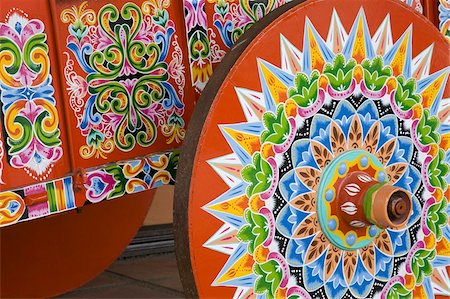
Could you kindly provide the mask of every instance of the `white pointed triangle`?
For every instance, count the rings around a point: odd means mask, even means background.
[[[212,250],[226,254],[231,255],[235,250],[239,244],[239,240],[235,237],[238,231],[235,227],[233,227],[228,224],[224,224],[221,228],[219,228],[215,234],[205,242],[203,246]]]
[[[345,43],[348,37],[348,33],[346,32],[338,15],[335,9],[333,9],[333,12],[330,24],[330,27],[326,41],[327,44],[330,49],[336,54],[341,53],[343,49]]]
[[[280,34],[281,56],[282,70],[294,75],[298,72],[301,72],[302,58],[303,56],[300,50],[293,45],[290,41]]]
[[[393,45],[393,41],[390,20],[390,15],[388,14],[373,36],[372,38],[372,42],[376,53],[376,55],[383,56]]]
[[[434,44],[432,44],[427,48],[415,57],[412,62],[412,77],[416,78],[417,80],[421,80],[420,79],[428,76],[430,71],[431,60],[433,52]]]
[[[207,162],[230,188],[235,186],[239,184],[242,180],[240,174],[242,167],[241,162],[236,154],[232,152],[232,154],[227,155],[217,158],[209,160]]]
[[[264,98],[262,93],[247,89],[243,88],[235,87],[235,90],[241,105],[243,111],[248,122],[254,122],[261,121],[263,113],[266,111],[264,102]]]

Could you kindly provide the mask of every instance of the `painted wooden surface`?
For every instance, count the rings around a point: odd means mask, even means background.
[[[257,27],[225,58],[202,95],[189,130],[179,169],[179,183],[176,187],[176,222],[180,261],[191,267],[181,271],[187,295],[204,297],[329,298],[430,298],[448,295],[448,187],[449,161],[448,100],[449,44],[431,23],[394,1],[337,1],[308,1]],[[358,167],[371,175],[362,177],[403,188],[411,195],[413,211],[406,224],[399,228],[382,229],[376,226],[344,225],[331,204],[335,200],[334,183]],[[349,204],[340,207],[344,213],[353,214],[355,208]],[[345,189],[349,196],[359,190],[357,185]]]

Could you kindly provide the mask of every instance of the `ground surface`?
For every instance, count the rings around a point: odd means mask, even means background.
[[[116,260],[111,266],[95,279],[80,288],[59,297],[57,298],[184,298],[174,253],[168,253],[166,254],[159,254],[138,258],[130,258],[123,260]]]

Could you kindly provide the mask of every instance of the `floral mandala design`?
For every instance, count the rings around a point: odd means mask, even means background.
[[[183,118],[185,106],[182,100],[185,81],[182,60],[182,53],[175,30],[175,23],[169,17],[167,1],[144,1],[141,6],[129,2],[118,8],[112,4],[105,5],[97,13],[88,7],[86,0],[79,7],[75,6],[61,11],[61,21],[68,24],[67,48],[70,52],[65,52],[67,59],[64,70],[71,107],[77,120],[77,125],[86,141],[79,151],[83,159],[96,158],[105,158],[116,149],[127,153],[137,146],[149,147],[156,141],[159,129],[168,144],[181,142],[185,135],[185,124]],[[172,84],[171,78],[178,85],[177,91]]]
[[[442,97],[448,75],[448,67],[429,75],[429,69],[434,47],[429,47],[413,59],[412,54],[412,26],[394,43],[391,36],[389,16],[385,19],[373,36],[369,36],[365,14],[362,8],[348,34],[345,30],[337,13],[333,13],[327,41],[323,40],[307,17],[302,52],[281,35],[281,69],[262,60],[258,61],[262,93],[241,88],[235,88],[247,121],[243,123],[220,125],[221,131],[234,153],[208,161],[231,189],[206,205],[205,210],[225,223],[203,246],[231,256],[211,285],[236,287],[236,299],[259,295],[270,298],[395,298],[432,297],[436,294],[446,294],[448,256],[450,252],[448,217],[448,177],[449,171],[448,118],[448,107]],[[337,196],[330,187],[354,169],[364,169],[367,174],[360,180],[387,182],[412,194],[412,213],[405,226],[394,229],[385,229],[356,222],[344,224],[330,204]],[[352,214],[355,207],[342,205],[342,213]],[[354,187],[344,191],[358,193],[358,188]]]

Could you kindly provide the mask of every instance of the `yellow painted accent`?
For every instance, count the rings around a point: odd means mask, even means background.
[[[395,90],[397,86],[397,82],[396,79],[391,77],[391,78],[388,79],[387,82],[388,91],[386,92],[389,94],[394,90]]]
[[[246,133],[242,132],[229,128],[224,128],[225,132],[229,134],[251,157],[256,151],[259,151],[261,147],[260,138],[259,136]]]
[[[439,91],[442,87],[444,83],[447,72],[443,72],[438,78],[424,90],[422,91],[421,95],[423,100],[422,103],[424,108],[430,108],[434,101],[435,101]]]
[[[287,298],[287,288],[277,288],[276,293],[275,291],[275,295],[274,293],[276,299],[283,299]]]
[[[319,82],[319,87],[325,90],[326,90],[327,85],[328,87],[329,82],[328,78],[324,75],[322,75],[324,74],[320,75]]]
[[[265,202],[264,201],[260,199],[259,195],[253,195],[250,200],[249,202],[249,206],[252,212],[259,212],[260,209],[265,206]]]
[[[235,279],[252,274],[253,273],[253,269],[254,261],[253,257],[247,253],[244,255],[233,264],[222,276],[218,278],[215,282],[219,284],[230,280]]]
[[[268,85],[269,91],[277,106],[280,102],[285,102],[287,99],[287,86],[283,84],[283,82],[276,77],[262,62],[258,62],[259,67],[261,70],[264,78]]]
[[[442,200],[443,196],[443,191],[441,189],[437,188],[437,190],[436,188],[432,195],[436,200],[438,202],[440,202]]]
[[[309,39],[309,43],[311,62],[311,69],[317,69],[321,73],[325,64],[325,61],[321,52],[318,45],[311,28],[311,25],[307,24],[307,30]]]
[[[413,109],[413,114],[412,118],[413,120],[418,119],[420,119],[422,116],[423,112],[423,108],[421,104],[417,104],[415,105],[414,105],[412,109]]]
[[[361,66],[361,65],[358,64],[354,69],[354,77],[358,84],[363,78],[363,70]]]
[[[415,287],[415,277],[411,274],[406,274],[404,278],[405,278],[405,285],[406,289],[411,290]]]
[[[355,41],[353,45],[352,53],[352,57],[358,62],[356,63],[361,63],[363,59],[367,57],[366,52],[364,40],[364,32],[363,19],[361,14],[358,19],[358,23],[356,33]]]
[[[390,65],[391,65],[393,72],[394,76],[398,76],[402,74],[403,73],[403,69],[406,61],[406,54],[409,41],[409,40],[411,36],[411,31],[409,28],[406,33],[405,37],[402,41]]]
[[[289,117],[296,117],[298,113],[298,106],[295,102],[294,100],[290,99],[286,101],[285,106],[286,115]]]
[[[422,299],[427,298],[426,292],[425,291],[423,287],[423,285],[418,285],[420,286],[416,286],[413,290],[413,298],[416,299]]]
[[[275,152],[273,150],[273,144],[267,142],[263,144],[261,150],[261,154],[264,159],[266,159],[270,157],[274,157],[275,156]]]
[[[436,243],[436,239],[433,233],[432,233],[427,236],[424,237],[425,248],[429,250],[434,249]]]
[[[242,196],[234,198],[224,202],[216,204],[217,205],[208,206],[208,209],[226,213],[238,216],[243,216],[245,210],[248,206],[248,204],[249,200],[247,196],[243,195]]]
[[[257,263],[262,263],[267,261],[267,257],[270,252],[271,251],[267,248],[261,245],[257,247],[254,252],[254,258]]]
[[[450,242],[445,238],[441,238],[441,240],[440,241],[436,243],[436,249],[437,255],[442,256],[450,256]]]

